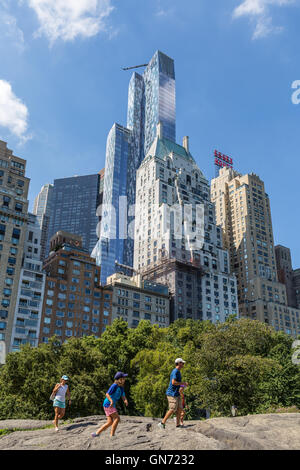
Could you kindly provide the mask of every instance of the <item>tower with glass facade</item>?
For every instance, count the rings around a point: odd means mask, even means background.
[[[99,241],[93,251],[97,264],[101,266],[101,283],[105,284],[108,276],[117,271],[115,261],[122,265],[133,266],[133,237],[126,238],[128,234],[128,226],[132,227],[129,235],[134,233],[134,211],[136,184],[136,172],[144,158],[156,136],[157,123],[161,122],[164,129],[164,133],[169,140],[175,142],[176,136],[176,106],[174,60],[158,50],[150,61],[143,74],[133,73],[129,84],[127,122],[126,128],[118,124],[114,124],[108,136],[106,151],[105,178],[103,197],[103,203],[106,207],[102,213],[101,231]],[[122,165],[123,170],[119,171]]]
[[[54,182],[51,199],[51,212],[47,237],[46,257],[49,251],[50,240],[53,235],[60,230],[66,231],[72,233],[82,236],[84,248],[91,252],[97,241],[97,227],[98,221],[97,210],[99,198],[99,188],[100,174],[93,174],[91,175],[79,176],[57,179]]]
[[[41,250],[40,255],[41,261],[45,259],[47,254],[46,251],[47,239],[49,227],[52,203],[53,184],[44,184],[40,192],[35,199],[34,204],[33,214],[37,216],[37,220],[40,226],[41,230]]]

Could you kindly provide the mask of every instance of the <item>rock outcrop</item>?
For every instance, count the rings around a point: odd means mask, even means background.
[[[295,413],[285,414],[253,415],[244,417],[226,418],[216,418],[203,421],[186,421],[184,428],[175,428],[174,420],[169,420],[164,431],[158,427],[159,419],[136,417],[122,417],[115,438],[110,438],[109,431],[105,431],[100,437],[92,438],[90,434],[106,421],[105,416],[94,416],[74,419],[71,424],[61,424],[58,432],[55,431],[51,421],[10,420],[0,421],[0,429],[14,430],[6,435],[0,436],[0,450],[129,450],[260,450],[300,450],[300,413]]]

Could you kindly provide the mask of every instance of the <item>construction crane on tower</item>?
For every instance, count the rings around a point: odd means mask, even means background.
[[[147,64],[144,64],[135,66],[131,67],[127,67],[121,69],[125,71],[137,68],[145,67],[149,65]]]

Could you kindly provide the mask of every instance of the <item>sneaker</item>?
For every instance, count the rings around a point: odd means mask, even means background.
[[[57,427],[55,427],[55,431],[58,432],[59,430],[59,428]]]
[[[161,421],[158,425],[159,428],[164,429],[165,429],[165,423],[164,425]]]
[[[95,438],[96,437],[100,437],[98,436],[100,435],[95,432],[94,431],[91,435],[91,437]]]

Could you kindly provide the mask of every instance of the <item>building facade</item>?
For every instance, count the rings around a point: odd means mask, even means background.
[[[99,221],[97,214],[97,209],[99,205],[99,194],[100,174],[93,174],[95,175],[77,176],[54,180],[53,188],[51,198],[51,210],[46,249],[46,255],[48,255],[50,242],[51,237],[59,230],[75,233],[82,236],[83,246],[91,253],[98,239],[97,234],[97,225]]]
[[[211,199],[216,209],[216,222],[222,229],[225,248],[229,249],[231,269],[237,276],[238,288],[238,299],[240,315],[264,322],[279,330],[283,330],[287,333],[295,335],[300,328],[299,313],[288,307],[286,286],[278,281],[273,233],[269,195],[265,191],[264,182],[255,174],[242,175],[231,168],[224,168],[219,171],[219,176],[211,181]]]
[[[97,214],[98,220],[97,232],[97,236],[99,239],[101,232],[102,210],[103,200],[104,187],[105,173],[105,168],[99,172],[99,189],[98,206],[96,216]]]
[[[42,270],[41,251],[41,238],[42,232],[36,216],[28,213],[28,221],[27,230],[24,247],[24,254],[17,297],[15,313],[11,338],[10,351],[14,352],[19,351],[21,346],[28,343],[33,347],[37,347],[40,328],[41,317],[44,293],[45,275]]]
[[[216,226],[213,204],[209,200],[209,183],[197,165],[189,150],[188,137],[184,138],[183,147],[164,137],[163,127],[160,123],[157,127],[157,136],[137,173],[135,224],[134,271],[141,273],[143,278],[167,285],[171,295],[171,321],[181,318],[189,318],[201,320],[224,321],[231,314],[238,315],[236,280],[230,273],[228,252],[222,248],[221,230]]]
[[[43,267],[46,274],[45,290],[39,339],[39,343],[47,343],[50,337],[56,335],[62,343],[71,337],[80,337],[90,335],[99,337],[111,321],[111,294],[108,292],[104,294],[100,285],[100,269],[96,264],[94,259],[90,257],[88,250],[82,247],[82,237],[65,232],[59,231],[50,240],[50,251],[49,256],[45,261]]]
[[[116,261],[124,266],[133,266],[133,243],[132,238],[134,231],[134,212],[136,181],[136,172],[145,156],[155,137],[157,124],[161,121],[169,139],[175,141],[176,135],[176,109],[174,60],[157,50],[142,75],[134,73],[130,81],[128,97],[127,128],[115,123],[108,136],[106,151],[105,176],[103,199],[103,204],[107,204],[102,216],[103,222],[99,241],[93,252],[99,266],[101,265],[101,281],[104,285],[108,276],[116,272]],[[131,229],[131,237],[127,237],[129,225]],[[126,169],[122,169],[123,162],[126,162]]]
[[[47,184],[42,187],[40,192],[36,198],[35,197],[33,212],[37,217],[41,230],[41,260],[45,259],[47,255],[47,243],[49,228],[50,219],[52,207],[52,202],[53,184]]]
[[[136,328],[141,320],[149,320],[152,324],[156,324],[160,327],[169,327],[170,310],[169,306],[170,302],[169,297],[168,287],[151,281],[143,280],[140,275],[130,277],[119,273],[117,273],[107,278],[107,284],[104,288],[104,292],[112,292],[112,321],[117,318],[122,318],[127,321],[130,328]]]
[[[12,151],[8,149],[6,142],[0,141],[0,329],[1,357],[3,359],[10,348],[16,305],[20,275],[22,266],[25,239],[27,231],[28,213],[28,202],[27,198],[29,185],[29,180],[25,175],[26,161],[14,155]]]
[[[126,264],[130,264],[130,254],[132,251],[132,241],[127,238],[127,182],[129,178],[128,174],[131,170],[130,162],[131,158],[131,134],[129,130],[115,123],[108,136],[106,151],[106,159],[105,174],[103,192],[103,203],[101,211],[101,227],[100,238],[95,247],[92,253],[101,269],[101,283],[105,284],[107,277],[115,271],[115,261]]]
[[[294,284],[294,273],[293,269],[290,249],[281,245],[277,245],[275,248],[276,262],[278,279],[281,283],[285,285],[287,294],[287,303],[289,307],[297,308],[296,295]]]
[[[295,300],[297,309],[300,309],[300,269],[296,269],[293,273],[293,283],[295,295]]]

